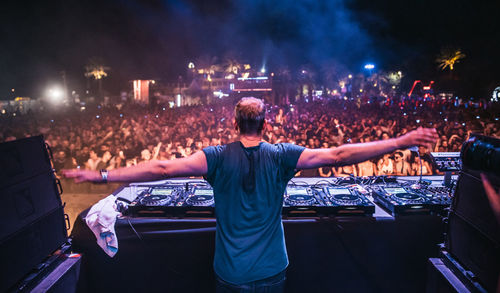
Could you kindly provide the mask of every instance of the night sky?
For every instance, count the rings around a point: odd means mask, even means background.
[[[112,95],[129,88],[128,81],[139,78],[175,80],[179,74],[185,74],[187,64],[202,55],[217,56],[221,61],[228,53],[246,62],[273,70],[286,66],[293,71],[304,65],[317,69],[323,66],[334,66],[343,72],[360,72],[365,62],[373,62],[380,70],[403,70],[407,81],[438,79],[445,73],[438,70],[435,60],[442,46],[461,48],[467,57],[458,64],[454,73],[463,93],[478,96],[484,95],[500,83],[500,1],[467,1],[463,0],[435,1],[311,0],[255,0],[214,1],[210,0],[173,1],[91,0],[62,0],[58,1],[10,1],[2,5],[0,16],[0,100],[18,96],[39,97],[50,84],[61,83],[61,72],[66,71],[69,90],[85,90],[84,67],[90,57],[100,58],[111,70],[103,85]],[[11,93],[11,87],[16,89],[15,94]]]

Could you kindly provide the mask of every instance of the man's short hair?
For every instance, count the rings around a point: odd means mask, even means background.
[[[251,97],[243,98],[237,103],[235,109],[235,119],[241,134],[259,134],[262,132],[265,119],[266,108],[264,103],[262,100]]]

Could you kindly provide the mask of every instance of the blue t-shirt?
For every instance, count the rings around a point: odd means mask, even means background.
[[[245,148],[239,141],[226,145],[203,148],[206,157],[208,170],[205,178],[214,189],[216,217],[217,221],[214,269],[218,276],[229,283],[241,284],[270,277],[284,270],[288,264],[281,215],[283,197],[288,181],[294,176],[297,162],[304,147],[286,143],[282,143],[274,145],[262,142],[257,147]]]

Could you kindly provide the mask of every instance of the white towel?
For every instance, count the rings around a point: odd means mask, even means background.
[[[85,219],[88,226],[92,231],[97,239],[97,243],[110,257],[114,257],[118,250],[118,241],[115,232],[115,227],[116,217],[121,214],[116,209],[116,198],[113,194],[108,196],[91,207]]]

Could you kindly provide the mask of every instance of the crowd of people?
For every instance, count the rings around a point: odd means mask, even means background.
[[[63,110],[0,116],[0,142],[35,135],[43,134],[54,155],[54,168],[58,171],[62,169],[81,168],[93,170],[112,169],[157,159],[162,160],[185,157],[210,145],[226,144],[237,138],[233,123],[233,103],[222,103],[171,108],[160,106],[142,106],[135,104],[122,104],[118,106],[87,105],[86,109],[80,108],[67,108]],[[478,132],[487,135],[500,136],[500,125],[489,106],[475,107],[463,103],[459,105],[454,100],[434,100],[410,102],[392,101],[328,99],[278,106],[269,105],[267,114],[268,124],[263,134],[264,140],[270,143],[288,142],[312,148],[323,148],[334,147],[347,143],[365,142],[396,137],[418,127],[435,127],[440,137],[438,143],[430,148],[420,147],[419,154],[422,160],[422,167],[416,153],[408,150],[399,150],[392,154],[351,166],[331,167],[300,171],[296,176],[316,177],[394,175],[431,175],[439,173],[434,169],[430,156],[431,151],[447,152],[460,150],[462,144],[471,132]]]

